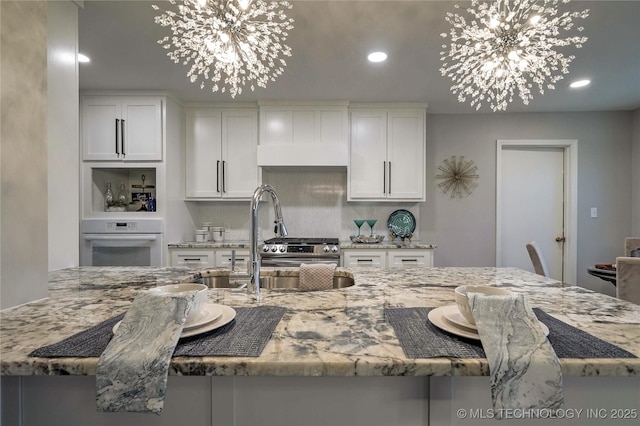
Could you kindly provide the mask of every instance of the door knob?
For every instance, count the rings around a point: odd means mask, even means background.
[[[564,237],[556,237],[555,240],[557,242],[565,242],[566,240],[566,238]]]

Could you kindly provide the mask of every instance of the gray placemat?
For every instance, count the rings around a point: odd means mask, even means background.
[[[428,319],[428,314],[433,308],[386,308],[385,316],[394,330],[406,357],[413,358],[447,357],[464,358],[484,358],[485,354],[480,341],[459,337],[442,330],[432,324]],[[619,347],[602,340],[584,331],[567,324],[555,318],[538,308],[532,309],[539,320],[549,328],[549,334],[548,339],[559,358],[637,358],[635,355]]]
[[[255,357],[259,356],[269,340],[275,328],[282,318],[286,310],[282,307],[272,306],[247,307],[235,308],[237,314],[235,319],[225,326],[207,333],[182,339],[178,343],[174,352],[173,356],[241,356]],[[99,357],[113,336],[112,330],[114,325],[121,320],[124,314],[120,314],[97,325],[54,344],[39,348],[30,353],[29,356],[50,358],[75,357]]]

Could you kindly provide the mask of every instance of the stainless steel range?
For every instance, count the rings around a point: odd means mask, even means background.
[[[270,239],[265,241],[260,250],[261,254],[261,265],[271,267],[298,267],[302,263],[332,263],[339,266],[340,262],[340,247],[338,238],[315,238],[280,237]]]

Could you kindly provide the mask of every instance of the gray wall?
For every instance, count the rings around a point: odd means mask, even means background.
[[[346,198],[346,168],[311,169],[289,168],[270,169],[263,172],[263,181],[274,185],[280,196],[288,228],[294,236],[336,236],[346,239],[357,231],[351,220],[358,218],[378,219],[377,232],[384,232],[387,217],[394,209],[403,208],[413,211],[418,223],[416,239],[438,245],[435,258],[435,266],[495,266],[495,197],[496,139],[578,139],[578,240],[577,284],[612,295],[615,287],[586,273],[587,267],[596,263],[611,263],[621,253],[624,239],[632,231],[632,189],[637,193],[640,185],[632,186],[632,147],[638,156],[638,112],[596,112],[591,113],[562,113],[437,115],[427,114],[427,201],[422,203],[347,203]],[[436,182],[437,167],[444,159],[462,155],[478,164],[479,187],[469,197],[454,200],[441,193]],[[231,228],[231,238],[248,238],[249,203],[203,203],[189,202],[188,208],[196,227],[204,220]],[[269,237],[271,224],[266,217],[272,215],[270,206],[261,206],[263,237]],[[590,207],[598,207],[598,219],[590,219]]]
[[[0,201],[0,272],[0,309],[46,297],[48,292],[48,266],[47,151],[47,1],[0,1],[1,60],[0,99],[1,122],[0,127],[0,172],[1,178]]]
[[[421,207],[421,223],[423,235],[439,244],[436,259],[437,266],[483,266],[495,264],[495,197],[496,139],[578,139],[578,235],[577,284],[613,295],[613,285],[586,274],[587,267],[594,264],[615,262],[615,258],[622,250],[624,238],[631,232],[631,158],[633,113],[627,112],[603,112],[597,113],[478,114],[462,115],[427,115],[427,135],[428,199]],[[437,164],[452,155],[462,155],[477,162],[480,176],[479,186],[471,196],[463,199],[451,199],[437,192],[433,180]],[[591,207],[598,207],[599,217],[592,220],[589,213]]]

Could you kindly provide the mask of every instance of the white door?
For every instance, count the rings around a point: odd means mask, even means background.
[[[121,120],[121,102],[119,98],[103,96],[82,97],[82,118],[81,122],[82,130],[83,156],[83,160],[116,160],[120,159],[120,146],[119,139]]]
[[[162,107],[160,98],[154,97],[125,97],[122,101],[122,118],[125,122],[124,133],[121,137],[121,149],[125,160],[130,161],[162,161]]]
[[[205,108],[186,110],[186,147],[185,151],[186,183],[185,194],[187,198],[220,198],[222,194],[222,183],[219,177],[222,169],[221,146],[221,110]]]
[[[498,149],[497,204],[497,266],[510,266],[532,271],[533,267],[525,247],[528,241],[535,240],[540,247],[552,278],[564,281],[573,275],[566,266],[568,259],[566,248],[563,240],[569,233],[574,241],[575,237],[571,231],[573,229],[572,214],[565,214],[573,210],[572,187],[574,181],[569,173],[565,174],[568,154],[565,147],[542,144],[538,146],[499,145]]]
[[[255,189],[259,184],[259,170],[257,164],[257,111],[253,109],[245,109],[237,108],[222,111],[222,166],[220,177],[222,181],[221,188],[224,197],[250,199]]]
[[[352,110],[351,115],[351,129],[350,154],[348,171],[349,179],[348,183],[349,199],[385,199],[387,191],[386,173],[387,165],[387,115],[385,111],[377,110]]]
[[[388,115],[388,146],[387,197],[392,199],[413,200],[425,200],[425,109],[400,109],[391,111]]]

